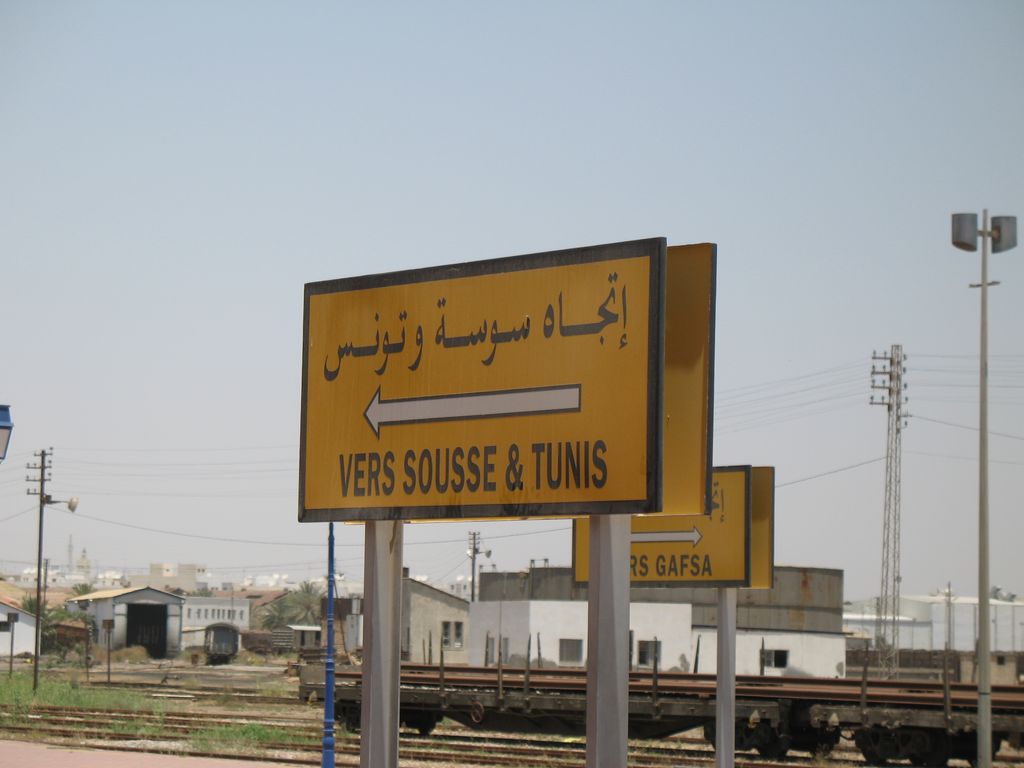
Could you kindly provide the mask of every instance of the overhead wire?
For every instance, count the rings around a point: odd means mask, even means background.
[[[776,483],[776,489],[794,485],[806,482],[828,476],[837,474],[886,460],[885,456],[879,457],[848,465],[794,480],[781,483]]]

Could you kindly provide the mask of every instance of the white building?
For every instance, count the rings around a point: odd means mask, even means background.
[[[840,678],[846,676],[846,639],[842,634],[774,631],[770,630],[738,629],[736,640],[736,675],[801,676]],[[716,628],[700,627],[694,630],[694,651],[696,657],[697,639],[700,640],[698,667],[692,671],[707,674],[715,673],[717,668],[717,632]]]
[[[151,563],[148,574],[130,577],[132,587],[150,587],[161,590],[174,590],[179,589],[186,592],[191,592],[209,588],[209,578],[205,565],[188,563],[175,564],[171,563]]]
[[[977,637],[979,602],[976,597],[947,596],[944,592],[934,595],[901,597],[899,607],[899,645],[901,649],[926,650],[943,650],[948,641],[952,650],[974,651]],[[992,651],[1024,651],[1024,601],[1009,594],[1006,599],[990,599]],[[877,598],[849,603],[843,613],[844,628],[852,634],[873,641],[875,634]]]
[[[773,587],[768,590],[739,590],[737,601],[737,672],[743,674],[782,675],[844,677],[846,670],[846,645],[842,627],[842,572],[834,569],[775,566]],[[586,664],[588,618],[587,585],[575,581],[572,568],[547,566],[517,573],[481,572],[479,601],[471,605],[472,629],[469,664],[496,663],[500,647],[501,657],[514,665],[524,663],[528,637],[532,664],[540,652],[544,665],[581,666]],[[633,584],[630,590],[630,661],[633,668],[651,667],[656,653],[660,670],[707,673],[716,672],[717,591],[689,586]]]
[[[0,657],[8,658],[11,654],[13,640],[13,655],[32,654],[34,649],[35,618],[33,614],[27,612],[7,601],[0,600],[0,622],[9,622],[7,632],[0,632]],[[11,616],[17,617],[14,621],[10,621]]]
[[[503,663],[519,666],[525,663],[529,647],[530,666],[546,666],[581,667],[586,665],[587,651],[588,602],[568,600],[479,601],[470,605],[470,622],[474,630],[469,639],[469,664],[473,666],[492,665],[497,662],[499,646]],[[651,667],[657,652],[661,670],[690,671],[693,661],[691,622],[691,607],[687,605],[632,603],[630,609],[631,667]]]
[[[113,650],[136,645],[145,647],[151,658],[173,658],[182,648],[182,611],[183,597],[157,589],[141,587],[100,591],[70,598],[64,603],[69,610],[84,612],[93,620],[99,643],[105,646],[108,642]],[[110,630],[106,629],[108,621],[113,623]]]
[[[237,597],[207,597],[185,596],[182,608],[182,647],[203,646],[206,627],[216,624],[229,624],[235,626],[240,632],[250,629],[252,609],[249,599]]]

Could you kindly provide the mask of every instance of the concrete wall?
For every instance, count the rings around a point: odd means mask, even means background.
[[[786,666],[782,667],[765,666],[765,676],[790,676],[845,677],[846,642],[843,634],[757,631],[741,630],[737,632],[736,649],[736,671],[738,675],[759,675],[762,641],[766,650],[786,651],[788,658]],[[713,674],[717,669],[717,632],[714,628],[699,627],[694,629],[692,652],[696,657],[698,637],[700,641],[698,673]]]
[[[469,604],[464,600],[448,593],[417,581],[406,578],[403,582],[403,596],[402,617],[403,631],[400,644],[404,658],[417,663],[438,663],[440,659],[443,623],[448,621],[453,628],[449,646],[444,649],[445,664],[466,664],[469,658],[470,626]],[[462,645],[457,644],[454,629],[456,623],[462,624]]]

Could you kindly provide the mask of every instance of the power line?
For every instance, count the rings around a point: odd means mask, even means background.
[[[916,455],[975,462],[979,461],[977,456],[965,456],[919,451],[906,451],[906,453]],[[1001,460],[989,459],[989,463],[1019,466],[1024,466],[1024,462],[1005,460]]]
[[[37,506],[33,505],[33,506],[14,514],[4,518],[0,519],[0,524],[11,520],[35,510]]]
[[[321,543],[308,543],[242,539],[233,537],[220,537],[201,534],[186,533],[172,530],[154,528],[116,521],[85,514],[79,512],[74,515],[75,518],[85,519],[125,528],[166,535],[205,540],[244,544],[280,546],[315,547],[319,548],[325,546]],[[338,547],[351,547],[362,546],[362,544],[339,544]]]
[[[801,483],[827,476],[845,472],[857,468],[885,460],[886,456],[881,456],[876,458],[849,465],[799,479],[776,484],[776,489]]]
[[[959,424],[942,420],[914,414],[915,419],[956,428],[973,431],[978,431],[979,427]],[[990,430],[988,434],[1016,440],[1024,441],[1024,436],[1014,435]]]
[[[220,537],[155,528],[102,518],[77,512],[74,517],[147,532],[196,539],[244,544],[308,547],[324,547],[323,543],[289,542],[245,539],[229,537]],[[569,527],[549,528],[518,533],[489,536],[488,539],[502,539],[544,534],[561,531],[569,531]],[[444,544],[462,543],[464,539],[454,539],[414,542],[407,542],[405,546],[418,546]],[[336,544],[336,546],[348,548],[363,547],[363,543],[354,543],[350,544]],[[26,513],[21,511],[12,517]],[[66,514],[71,513],[60,510]]]

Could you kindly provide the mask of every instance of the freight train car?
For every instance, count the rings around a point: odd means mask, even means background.
[[[976,688],[966,684],[906,681],[738,676],[736,698],[736,749],[757,751],[766,756],[781,757],[793,750],[826,755],[843,735],[853,740],[869,763],[877,765],[888,760],[908,759],[916,766],[940,766],[952,759],[976,760]],[[403,724],[427,734],[444,716],[479,730],[583,735],[586,722],[586,675],[582,670],[402,665],[399,718]],[[713,745],[715,733],[715,676],[660,673],[655,672],[631,673],[629,688],[629,735],[633,738],[662,738],[701,726]],[[1024,687],[994,686],[992,699],[994,752],[1004,740],[1019,746],[1024,728]],[[358,669],[339,669],[336,673],[336,716],[352,729],[359,727],[362,676]],[[301,671],[300,694],[305,700],[323,697],[323,665],[310,665]]]

